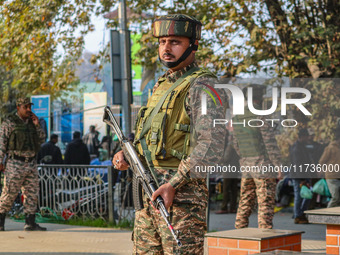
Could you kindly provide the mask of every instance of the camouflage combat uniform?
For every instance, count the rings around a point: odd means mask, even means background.
[[[20,151],[18,150],[9,151],[9,146],[11,134],[12,134],[16,127],[16,122],[22,121],[23,126],[30,130],[32,136],[21,137],[29,144],[35,143],[37,147],[45,141],[45,134],[42,128],[34,125],[31,119],[27,119],[25,122],[16,113],[2,123],[0,131],[0,162],[3,162],[6,157],[6,165],[4,175],[5,176],[3,188],[0,199],[0,214],[8,212],[11,209],[12,205],[20,190],[21,187],[24,198],[24,213],[28,215],[35,214],[37,207],[39,187],[38,173],[36,163],[36,154],[37,152],[32,144],[31,150]],[[32,139],[38,139],[35,141]]]
[[[192,82],[185,100],[185,110],[191,119],[191,123],[194,127],[197,139],[197,143],[189,156],[179,161],[178,167],[170,168],[156,167],[156,177],[160,185],[164,184],[168,182],[174,187],[176,191],[173,203],[169,210],[170,216],[170,222],[176,231],[179,230],[179,238],[183,245],[179,249],[160,214],[156,213],[149,203],[148,199],[144,196],[144,208],[136,212],[134,233],[133,237],[134,241],[134,254],[203,254],[204,234],[206,230],[206,209],[208,198],[206,179],[202,178],[191,178],[190,170],[193,165],[205,165],[218,160],[222,160],[224,144],[220,142],[220,138],[227,135],[226,127],[222,126],[218,127],[212,131],[212,118],[224,118],[224,110],[222,106],[213,106],[212,100],[207,101],[209,113],[201,116],[201,97],[202,89],[207,81],[207,76],[201,76]],[[189,70],[198,66],[195,62],[190,65],[182,69],[172,73],[169,71],[159,79],[154,88],[154,95],[156,90],[161,87],[163,82],[168,82],[173,83]],[[167,125],[166,130],[172,127]],[[151,97],[148,103],[154,99]],[[207,129],[207,123],[211,123]],[[164,160],[165,164],[169,158]]]
[[[272,229],[273,225],[273,221],[275,201],[276,181],[277,173],[270,174],[266,173],[243,173],[241,181],[240,199],[236,217],[235,228],[247,228],[249,223],[249,218],[255,205],[256,198],[257,198],[258,208],[258,228]],[[237,151],[241,157],[240,162],[241,167],[252,166],[266,166],[270,165],[275,166],[279,166],[280,162],[280,152],[275,139],[274,129],[269,122],[264,121],[265,124],[260,128],[252,128],[256,133],[257,141],[249,141],[242,139],[241,135],[237,133],[234,125],[235,137],[234,144]],[[253,115],[246,111],[250,118],[259,119],[258,116]],[[247,153],[247,149],[249,151],[258,152],[258,155],[248,156],[253,153]],[[240,147],[244,146],[243,155]],[[239,129],[243,129],[242,125]],[[259,107],[254,108],[259,109]]]
[[[156,213],[149,203],[148,198],[144,195],[144,208],[135,213],[135,225],[133,237],[134,243],[134,254],[203,254],[204,234],[206,230],[206,210],[208,195],[205,176],[200,175],[201,178],[193,178],[192,166],[199,165],[205,165],[223,158],[224,143],[220,143],[219,138],[226,136],[226,127],[220,126],[212,130],[213,118],[221,118],[225,116],[222,105],[215,105],[209,97],[207,103],[208,114],[201,114],[201,95],[208,84],[213,86],[207,78],[215,77],[211,72],[198,68],[195,62],[175,72],[170,69],[176,67],[193,52],[197,50],[196,40],[201,38],[201,22],[187,15],[175,14],[161,17],[153,23],[153,37],[181,36],[189,38],[190,44],[182,56],[174,62],[167,62],[161,59],[162,64],[170,68],[158,81],[154,87],[153,93],[146,107],[141,109],[137,118],[135,146],[141,156],[141,160],[146,160],[159,186],[168,183],[176,190],[173,203],[169,210],[170,215],[169,220],[175,231],[179,231],[178,237],[182,243],[182,247],[178,247],[160,214]],[[159,110],[153,114],[153,110],[159,106]],[[147,128],[151,120],[150,130]]]

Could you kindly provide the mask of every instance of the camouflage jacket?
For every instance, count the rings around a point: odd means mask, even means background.
[[[2,163],[7,153],[7,150],[9,138],[11,134],[15,127],[15,123],[7,119],[1,124],[0,131],[0,163]],[[14,154],[18,156],[27,157],[34,157],[36,153],[33,151],[14,151]],[[40,144],[42,144],[45,140],[45,134],[43,130],[40,126],[36,127],[39,140]],[[28,120],[27,118],[26,122],[27,124]]]
[[[276,135],[275,131],[275,127],[272,127],[271,122],[264,121],[264,125],[258,129],[260,130],[263,145],[264,145],[265,154],[259,156],[251,157],[241,157],[240,162],[240,166],[260,166],[262,165],[269,166],[267,165],[280,166],[282,163],[280,148],[279,150],[277,143],[275,136]],[[236,150],[239,155],[241,155],[238,144],[237,137],[238,136],[234,136],[233,143]],[[252,175],[252,177],[265,178],[266,178],[270,175],[261,171],[260,174]],[[272,178],[278,177],[278,173],[275,173],[269,176]],[[248,173],[244,174],[243,173],[243,177],[251,177]],[[265,119],[264,117],[259,119]]]
[[[202,102],[201,98],[203,90],[207,88],[204,84],[210,84],[213,88],[216,79],[212,80],[208,77],[203,76],[198,78],[192,83],[187,96],[185,106],[186,111],[191,120],[191,124],[196,142],[192,152],[187,158],[182,160],[177,169],[156,169],[157,178],[160,185],[168,182],[177,190],[174,201],[185,203],[192,203],[206,205],[207,197],[207,191],[205,183],[206,172],[202,174],[192,173],[196,166],[205,166],[213,164],[217,162],[221,162],[224,154],[224,138],[227,134],[226,127],[222,125],[213,128],[213,118],[221,119],[225,118],[225,107],[227,104],[227,98],[224,91],[220,92],[224,106],[219,105],[215,105],[212,99],[207,96],[207,114],[202,114],[201,110]],[[186,67],[175,72],[168,71],[160,78],[167,78],[169,82],[175,82],[186,72],[192,68],[197,66],[196,61]],[[157,82],[154,87],[153,92],[161,85]]]

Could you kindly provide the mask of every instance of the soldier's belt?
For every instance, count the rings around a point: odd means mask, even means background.
[[[13,159],[22,161],[28,163],[26,162],[30,162],[32,161],[37,157],[33,156],[35,157],[24,157],[15,155],[11,155],[10,158]]]

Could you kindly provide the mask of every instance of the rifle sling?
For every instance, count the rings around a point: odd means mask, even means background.
[[[146,161],[152,176],[156,184],[157,188],[159,187],[159,183],[156,177],[156,176],[155,172],[154,167],[151,156],[151,153],[147,146],[145,137],[143,137],[140,141]]]

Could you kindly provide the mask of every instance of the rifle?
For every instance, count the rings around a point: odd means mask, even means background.
[[[111,127],[117,136],[120,143],[121,147],[128,162],[134,173],[135,177],[141,184],[145,193],[151,201],[152,194],[156,191],[156,183],[151,174],[150,170],[144,167],[140,160],[134,147],[132,143],[125,137],[116,120],[109,106],[106,106],[104,109],[103,121]],[[152,203],[155,208],[159,210],[159,211],[166,223],[178,246],[182,246],[182,244],[174,230],[173,227],[168,220],[169,214],[165,207],[163,198],[159,195]]]

